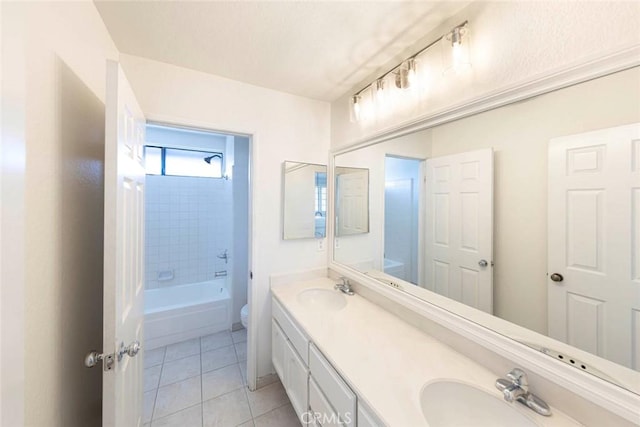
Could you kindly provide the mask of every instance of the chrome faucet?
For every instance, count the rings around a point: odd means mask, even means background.
[[[525,372],[519,368],[515,368],[507,374],[507,379],[497,379],[495,384],[497,389],[501,391],[505,400],[510,403],[517,401],[525,405],[537,413],[544,416],[551,416],[551,411],[548,405],[541,399],[529,392],[528,380]]]
[[[348,278],[344,277],[341,277],[342,283],[335,284],[334,289],[335,289],[339,290],[345,294],[350,295],[350,296],[355,294],[355,293],[352,288]]]
[[[226,260],[225,261],[225,264],[229,263],[228,262],[229,257],[228,254],[228,249],[225,249],[224,251],[217,255],[217,258]]]

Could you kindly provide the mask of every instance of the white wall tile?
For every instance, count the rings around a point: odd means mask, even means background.
[[[215,271],[226,270],[228,265],[215,256],[226,249],[231,253],[232,245],[232,188],[231,181],[216,179],[185,177],[157,176],[147,176],[146,216],[146,289],[186,284],[213,279]],[[172,270],[175,278],[165,281],[158,281],[158,272]]]

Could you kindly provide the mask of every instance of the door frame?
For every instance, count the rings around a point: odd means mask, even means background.
[[[253,226],[255,185],[256,167],[255,159],[257,155],[257,131],[250,129],[229,129],[218,124],[187,119],[182,117],[176,117],[150,113],[145,113],[147,124],[154,124],[176,128],[193,129],[231,135],[247,137],[249,141],[248,194],[248,261],[249,274],[253,273],[253,259],[255,259],[255,235]],[[247,384],[250,390],[254,391],[257,387],[257,350],[258,304],[253,302],[258,300],[258,292],[257,287],[253,286],[253,280],[247,276],[247,293],[249,309],[247,336]]]

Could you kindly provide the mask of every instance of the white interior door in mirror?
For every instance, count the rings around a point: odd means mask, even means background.
[[[104,282],[103,349],[105,353],[116,353],[113,368],[103,372],[103,426],[142,426],[143,370],[143,352],[131,356],[124,354],[117,356],[121,345],[128,346],[134,343],[143,341],[144,249],[144,206],[145,174],[143,154],[145,127],[145,119],[123,72],[117,62],[108,61],[107,69],[105,175]]]
[[[548,191],[548,310],[550,336],[633,369],[640,370],[640,123],[553,139],[549,142]]]
[[[488,148],[464,153],[428,159],[426,163],[427,188],[426,205],[427,216],[425,262],[426,288],[488,313],[493,313],[493,283],[492,264],[493,242],[493,150]]]
[[[336,187],[337,199],[336,208],[337,212],[336,219],[336,236],[342,236],[366,233],[369,231],[369,213],[368,209],[369,197],[369,190],[368,186],[369,176],[369,169],[347,168],[336,168]]]

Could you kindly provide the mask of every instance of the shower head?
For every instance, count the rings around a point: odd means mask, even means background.
[[[214,155],[207,157],[204,158],[204,161],[209,164],[211,164],[212,159],[217,158],[222,159],[222,156],[218,154],[214,154]]]

